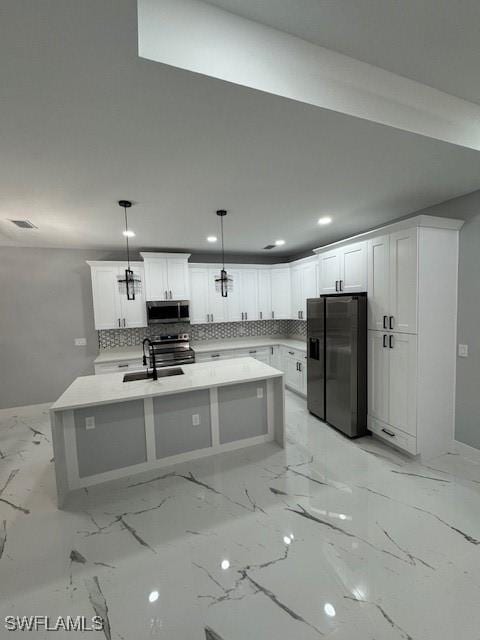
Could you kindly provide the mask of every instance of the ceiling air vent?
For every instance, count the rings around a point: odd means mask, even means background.
[[[271,244],[267,245],[262,249],[266,250],[270,250],[276,247],[275,246],[275,245],[274,245]]]
[[[13,224],[22,229],[36,229],[39,227],[36,227],[33,223],[28,220],[10,220]]]

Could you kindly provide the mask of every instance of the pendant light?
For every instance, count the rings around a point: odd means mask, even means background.
[[[127,200],[118,200],[118,205],[124,209],[125,229],[123,233],[126,239],[127,259],[127,267],[124,272],[124,275],[118,277],[119,292],[126,295],[127,300],[135,300],[135,296],[141,292],[141,281],[137,274],[135,275],[130,266],[129,240],[134,234],[128,227],[127,209],[132,206],[132,202]]]
[[[216,215],[220,217],[221,231],[222,253],[222,268],[219,275],[215,277],[215,283],[216,291],[221,293],[221,297],[227,297],[229,292],[233,291],[233,280],[227,273],[225,269],[224,235],[223,230],[223,222],[224,218],[227,214],[227,210],[217,210]]]

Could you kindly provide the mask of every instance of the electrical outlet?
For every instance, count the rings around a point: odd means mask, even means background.
[[[85,426],[86,430],[96,429],[95,428],[95,416],[85,417]]]
[[[468,345],[463,344],[459,344],[458,347],[458,356],[460,357],[464,357],[464,358],[468,357]]]
[[[264,397],[264,391],[263,387],[257,387],[257,398],[259,398],[260,399]]]
[[[86,338],[75,338],[74,341],[75,346],[86,346],[87,343]]]
[[[199,426],[200,424],[200,418],[199,414],[193,414],[192,417],[192,425],[195,426]]]

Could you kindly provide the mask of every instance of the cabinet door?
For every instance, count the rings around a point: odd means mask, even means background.
[[[239,283],[234,281],[234,288],[233,292],[229,292],[227,298],[223,298],[220,292],[216,290],[215,279],[220,273],[220,269],[208,269],[208,312],[211,317],[211,321],[216,322],[227,322],[227,301],[230,300],[231,296],[235,294],[235,288]]]
[[[188,271],[188,262],[184,259],[167,258],[166,262],[167,268],[167,288],[168,299],[181,300],[188,300],[190,297]]]
[[[417,362],[417,337],[413,335],[396,333],[388,335],[389,343],[389,378],[390,382],[389,391],[389,424],[402,430],[411,435],[416,437],[416,404]]]
[[[389,423],[389,361],[388,334],[375,331],[368,331],[368,411],[370,415],[384,422]]]
[[[140,278],[141,282],[141,290],[135,294],[135,300],[128,300],[126,294],[127,293],[119,294],[122,318],[122,326],[129,328],[142,327],[147,327],[145,292],[145,285],[144,270],[143,266],[136,266],[132,265],[134,276]],[[124,273],[121,269],[118,274],[122,275]]]
[[[338,288],[337,284],[341,279],[341,262],[340,258],[341,254],[340,250],[333,250],[320,254],[319,259],[320,283],[320,294],[330,294],[338,292]]]
[[[395,332],[412,333],[417,333],[417,228],[390,233],[390,285],[391,295],[390,314],[392,318],[392,328]]]
[[[281,348],[278,346],[271,347],[270,362],[271,366],[283,372],[283,362],[281,352]]]
[[[272,293],[272,317],[275,319],[290,319],[291,311],[291,294],[290,267],[285,268],[272,269],[271,275]]]
[[[168,299],[169,295],[168,289],[167,268],[167,260],[159,258],[157,259],[153,259],[145,260],[144,266],[145,272],[146,301],[159,301]]]
[[[99,266],[91,267],[93,302],[95,326],[96,330],[119,328],[122,324],[122,314],[120,302],[117,277],[119,273],[119,268],[115,265],[111,266]]]
[[[208,288],[209,284],[209,269],[203,268],[197,268],[195,267],[190,269],[189,273],[190,277],[190,288],[191,292],[190,303],[190,316],[192,324],[197,324],[209,322],[208,314],[209,314],[208,302],[209,294]]]
[[[272,308],[271,281],[271,274],[269,269],[259,269],[257,274],[258,280],[258,319],[262,320],[271,318]]]
[[[341,249],[340,281],[340,291],[349,293],[362,292],[367,290],[367,242],[359,242],[345,247]]]
[[[302,293],[302,303],[300,309],[302,319],[306,319],[306,300],[309,298],[314,298],[318,297],[317,288],[317,261],[313,262],[304,265],[302,269],[302,281],[301,285]]]
[[[245,269],[241,271],[241,309],[244,314],[244,319],[249,320],[257,320],[258,316],[258,304],[257,295],[258,291],[257,286],[257,271],[254,269]]]
[[[303,296],[302,277],[302,269],[299,265],[298,267],[293,267],[291,271],[291,317],[294,319],[301,319],[301,311],[303,307],[302,300]]]
[[[300,384],[300,378],[298,368],[298,359],[294,354],[293,356],[288,353],[285,359],[285,384],[291,388],[297,391],[301,391]]]
[[[390,238],[387,234],[370,240],[368,244],[368,296],[369,318],[369,329],[376,330],[385,330],[388,326],[388,317],[390,313]]]
[[[233,280],[233,290],[228,292],[228,296],[225,300],[227,318],[229,322],[243,321],[244,317],[244,311],[242,307],[243,295],[243,288],[242,273],[240,269],[227,269],[227,273]],[[221,297],[219,292],[217,295]]]

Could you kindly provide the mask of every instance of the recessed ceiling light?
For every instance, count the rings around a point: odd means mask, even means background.
[[[280,240],[276,240],[275,243],[276,246],[281,246],[285,245],[285,240],[279,239]]]
[[[207,239],[208,242],[213,243],[217,242],[217,237],[215,236],[208,236]]]
[[[332,222],[332,218],[328,216],[324,216],[326,217],[322,217],[318,220],[318,224],[322,225],[326,225],[331,223]]]
[[[135,233],[133,230],[125,230],[121,233],[126,237],[131,238],[131,237],[135,237],[136,234]]]

